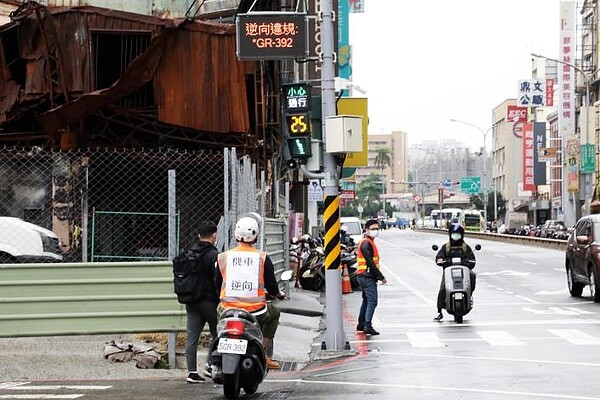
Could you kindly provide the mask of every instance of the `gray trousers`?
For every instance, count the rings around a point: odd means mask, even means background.
[[[208,323],[210,332],[214,340],[216,337],[217,314],[216,313],[217,303],[206,301],[201,301],[200,303],[186,304],[187,322],[187,339],[185,352],[188,372],[197,371],[197,357],[198,341],[206,323]]]

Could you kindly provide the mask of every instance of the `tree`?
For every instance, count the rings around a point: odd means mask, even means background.
[[[497,214],[499,219],[503,219],[506,212],[505,200],[500,192],[489,192],[488,198],[487,217],[488,221],[493,221],[494,217],[494,196],[496,196],[496,201],[498,208]],[[478,194],[474,194],[470,196],[470,200],[473,205],[477,209],[483,210],[483,194],[482,193]]]
[[[380,169],[381,170],[381,174],[383,177],[383,172],[386,167],[390,165],[391,165],[392,161],[391,156],[391,152],[389,148],[381,147],[383,148],[380,148],[376,149],[376,156],[374,160],[374,166]]]

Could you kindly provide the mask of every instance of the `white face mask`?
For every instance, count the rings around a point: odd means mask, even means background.
[[[451,237],[452,240],[457,241],[461,239],[461,234],[459,233],[452,233],[450,237]]]
[[[377,230],[369,230],[369,236],[374,239],[375,238],[377,238],[379,234],[379,231]]]

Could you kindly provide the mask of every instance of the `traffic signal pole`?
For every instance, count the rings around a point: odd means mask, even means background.
[[[324,350],[343,350],[347,348],[345,334],[343,329],[342,308],[340,229],[339,202],[339,182],[336,162],[333,154],[329,153],[324,148],[323,153],[324,180],[324,202],[326,290],[326,331],[325,340],[323,344]],[[325,124],[327,117],[336,116],[334,77],[335,79],[334,30],[332,0],[322,0],[321,5],[321,13],[322,17],[321,28],[322,61],[321,78],[322,115],[323,137],[327,135]]]

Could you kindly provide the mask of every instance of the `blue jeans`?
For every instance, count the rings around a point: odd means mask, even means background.
[[[366,327],[372,327],[372,320],[378,301],[377,280],[372,278],[359,275],[357,278],[362,290],[362,302],[357,323]]]

